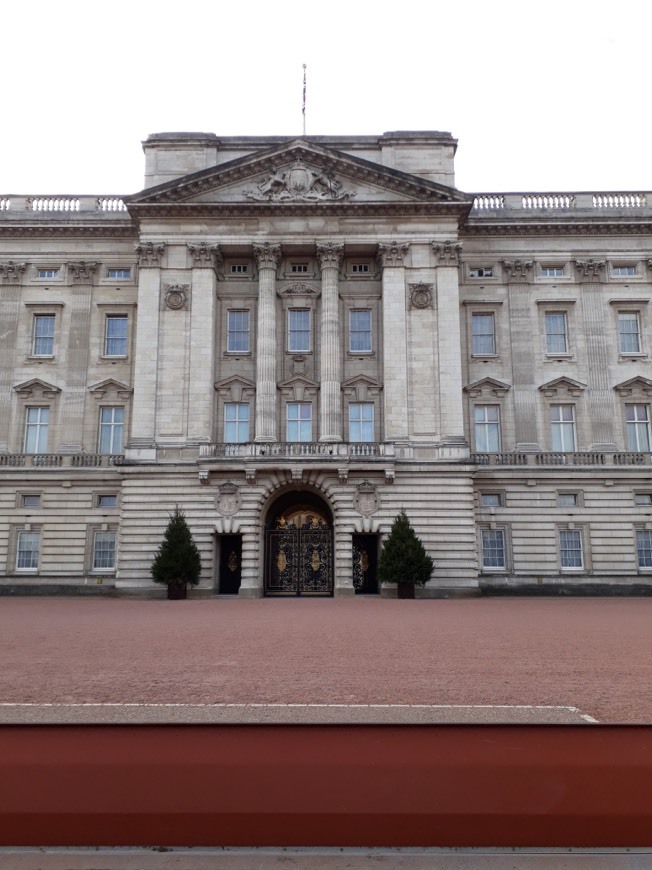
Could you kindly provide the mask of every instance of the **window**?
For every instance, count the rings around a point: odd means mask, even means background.
[[[241,263],[231,264],[230,270],[231,274],[248,274],[248,264]]]
[[[560,507],[574,507],[578,506],[578,493],[558,493],[558,503]]]
[[[54,352],[54,335],[55,315],[34,315],[33,326],[32,356],[52,356]]]
[[[39,509],[41,506],[41,498],[40,494],[23,494],[20,499],[21,507],[26,508],[30,508]]]
[[[374,405],[371,403],[351,403],[349,406],[349,442],[374,442]]]
[[[637,312],[622,312],[618,312],[619,350],[621,354],[640,353],[640,337],[639,318]]]
[[[24,448],[25,453],[33,454],[44,453],[47,449],[48,434],[49,412],[49,407],[29,407],[26,412],[26,418]]]
[[[113,530],[102,531],[96,530],[93,535],[92,569],[95,571],[100,570],[115,570],[116,541],[116,532]]]
[[[480,493],[480,505],[483,507],[498,507],[502,506],[502,493]]]
[[[481,453],[500,452],[499,410],[499,406],[495,405],[475,405],[474,411],[475,451]]]
[[[312,407],[310,403],[288,403],[287,408],[287,442],[310,442],[312,439]]]
[[[224,409],[224,439],[226,443],[247,443],[249,440],[249,434],[250,412],[248,403],[226,403]]]
[[[503,529],[482,529],[481,533],[482,565],[484,570],[504,570],[506,567],[505,550],[505,534]]]
[[[575,432],[575,411],[573,405],[552,405],[550,409],[551,430],[552,438],[552,450],[563,452],[573,451],[576,449]]]
[[[639,568],[652,568],[652,530],[644,529],[638,529],[636,532],[636,538],[637,560]]]
[[[541,277],[563,277],[564,273],[563,267],[553,266],[545,266],[541,268]]]
[[[627,265],[625,266],[616,266],[612,267],[612,275],[620,277],[631,277],[636,275],[636,267],[633,265]]]
[[[310,352],[310,309],[290,309],[288,312],[288,348],[289,352]]]
[[[98,508],[103,508],[112,509],[117,507],[117,495],[113,494],[97,494],[96,504]]]
[[[568,354],[568,348],[567,319],[565,312],[545,313],[546,347],[546,354]]]
[[[370,268],[368,263],[352,263],[351,266],[351,272],[354,274],[358,274],[369,273]]]
[[[122,454],[123,446],[124,418],[124,407],[117,406],[115,407],[102,407],[100,410],[100,425],[99,452],[102,454]]]
[[[104,356],[111,356],[126,357],[127,353],[127,325],[128,319],[126,315],[108,315],[106,318],[105,331],[105,343]]]
[[[583,569],[582,535],[579,529],[559,529],[559,536],[560,558],[560,565],[562,569]]]
[[[476,267],[469,270],[469,276],[472,278],[484,278],[493,277],[493,267]]]
[[[636,493],[634,497],[635,504],[641,506],[652,506],[652,493]]]
[[[472,314],[472,355],[476,356],[495,355],[495,323],[493,314]]]
[[[107,274],[109,279],[122,280],[129,280],[131,277],[131,269],[119,268],[109,268]]]
[[[57,268],[58,269],[39,269],[37,273],[39,279],[59,279],[61,276],[61,270]]]
[[[627,404],[625,407],[626,415],[627,437],[628,450],[639,452],[650,452],[650,446],[648,405],[644,404]]]
[[[40,542],[40,531],[19,531],[17,537],[16,570],[31,571],[38,570]]]
[[[249,353],[250,347],[249,326],[250,322],[248,310],[229,310],[227,313],[227,352],[234,353]]]
[[[354,309],[349,311],[349,348],[351,353],[368,353],[372,351],[372,318],[370,309]]]
[[[291,273],[308,273],[308,263],[298,263],[294,262],[296,263],[291,263],[290,269]]]

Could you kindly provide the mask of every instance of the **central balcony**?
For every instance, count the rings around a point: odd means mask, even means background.
[[[343,459],[382,460],[395,457],[395,447],[393,443],[362,442],[358,443],[302,442],[268,442],[250,443],[223,443],[200,445],[200,459],[215,458],[236,459],[240,458],[269,459],[308,459],[312,457],[318,459],[330,458]]]

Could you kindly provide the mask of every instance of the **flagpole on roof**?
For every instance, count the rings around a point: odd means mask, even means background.
[[[306,65],[304,62],[303,67],[303,90],[302,107],[303,129],[303,135],[306,136]]]

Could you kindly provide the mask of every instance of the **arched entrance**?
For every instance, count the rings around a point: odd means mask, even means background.
[[[272,506],[268,515],[265,532],[265,576],[264,595],[269,596],[333,596],[333,526],[331,513],[325,502],[317,495],[306,491],[285,493]]]

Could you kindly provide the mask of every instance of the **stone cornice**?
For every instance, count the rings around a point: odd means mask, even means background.
[[[135,214],[138,220],[149,218],[232,218],[269,217],[336,216],[351,217],[372,216],[402,217],[417,216],[450,216],[462,218],[468,209],[468,204],[457,202],[410,203],[336,202],[259,203],[245,201],[222,203],[160,203],[139,205]]]
[[[589,236],[618,235],[647,235],[652,234],[652,223],[641,223],[625,220],[617,223],[613,222],[608,223],[587,221],[556,223],[545,223],[537,224],[524,222],[499,224],[484,222],[471,223],[467,222],[461,225],[460,232],[460,237],[518,236]]]
[[[47,226],[41,224],[31,225],[8,225],[0,226],[0,238],[117,238],[132,240],[137,237],[136,227],[132,224],[120,226],[93,225],[89,226],[76,225],[68,226],[63,225]]]

